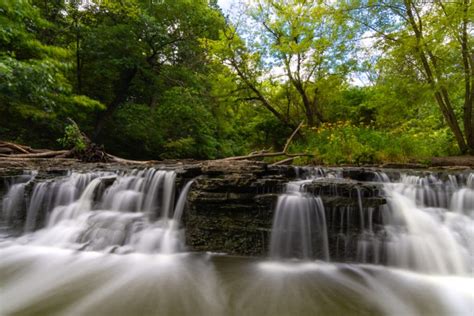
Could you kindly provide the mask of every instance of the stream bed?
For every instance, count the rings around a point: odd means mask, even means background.
[[[294,178],[284,184],[279,192],[269,192],[276,196],[270,211],[273,217],[265,254],[258,256],[239,255],[224,252],[210,246],[206,252],[188,242],[186,231],[200,228],[191,226],[195,222],[185,219],[195,210],[188,196],[200,196],[195,191],[203,182],[202,176],[181,178],[178,171],[150,168],[132,170],[73,172],[47,179],[40,178],[37,171],[29,171],[9,178],[3,198],[0,237],[0,315],[300,315],[474,315],[474,173],[470,171],[442,176],[429,173],[415,175],[403,172],[391,177],[382,171],[371,171],[370,185],[377,186],[377,206],[368,203],[373,198],[357,186],[347,206],[331,207],[324,192],[327,183],[332,183],[328,195],[340,195],[349,180],[339,171],[310,168],[296,170]],[[340,248],[333,248],[330,240],[347,240],[349,235],[351,240],[344,245],[354,245],[351,256],[336,255]],[[349,224],[356,227],[357,235],[344,230]]]

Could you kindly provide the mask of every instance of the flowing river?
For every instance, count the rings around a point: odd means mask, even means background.
[[[130,171],[71,173],[64,177],[38,181],[34,171],[12,178],[2,202],[0,238],[0,315],[303,315],[474,315],[474,173],[468,172],[441,179],[434,175],[404,175],[392,180],[384,173],[377,173],[377,181],[383,183],[383,194],[388,203],[381,212],[383,227],[376,231],[370,213],[363,213],[364,197],[359,194],[360,212],[359,224],[362,232],[356,239],[358,263],[333,262],[328,245],[328,219],[325,214],[323,201],[315,194],[307,192],[306,185],[320,179],[341,177],[336,173],[328,173],[317,169],[288,184],[276,203],[267,258],[230,256],[222,253],[188,251],[181,218],[186,210],[186,198],[193,185],[193,180],[178,187],[175,171],[150,169]],[[27,210],[20,230],[11,230],[21,207]]]

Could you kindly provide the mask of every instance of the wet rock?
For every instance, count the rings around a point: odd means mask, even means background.
[[[238,162],[234,165],[222,162],[215,164],[210,164],[203,167],[203,175],[197,179],[188,195],[188,206],[184,216],[184,221],[186,229],[186,241],[191,250],[223,252],[238,255],[244,255],[261,256],[267,254],[268,242],[273,216],[273,210],[279,194],[288,181],[293,180],[296,173],[290,168],[272,168],[271,170],[263,163]]]
[[[360,206],[362,199],[364,207],[375,207],[386,204],[386,200],[383,196],[383,184],[374,182],[362,182],[344,179],[320,179],[304,185],[303,190],[316,196],[320,196],[323,201],[326,208],[330,208],[342,206]]]
[[[85,164],[72,161],[55,160],[57,164],[50,161],[36,161],[29,164],[20,162],[7,166],[0,161],[0,190],[3,196],[14,177],[23,173],[23,169],[38,170],[38,175],[25,189],[25,201],[30,200],[34,184],[60,179],[72,170],[80,172],[99,171],[112,171],[119,172],[135,168],[140,169],[151,167],[159,169],[171,169],[177,172],[176,185],[179,191],[190,179],[195,179],[188,196],[188,200],[183,219],[186,237],[186,243],[190,251],[203,251],[222,252],[238,255],[267,256],[274,211],[279,195],[284,192],[286,183],[306,174],[314,173],[315,168],[297,168],[290,166],[273,166],[260,162],[243,161],[173,162],[143,166],[95,163]],[[331,259],[335,261],[364,261],[357,257],[358,250],[372,243],[373,237],[383,233],[382,222],[387,202],[384,196],[380,168],[366,168],[344,167],[319,170],[323,173],[334,173],[334,178],[321,178],[305,184],[302,190],[308,194],[321,197],[324,204],[327,226]],[[105,177],[97,190],[99,194],[112,184],[114,177]],[[17,219],[20,227],[25,223],[27,205],[23,209],[18,211]],[[391,169],[382,171],[391,179],[399,179],[400,171]],[[37,218],[39,228],[48,216],[43,206]],[[403,170],[409,174],[427,175],[434,170]],[[446,171],[439,171],[444,176],[437,178],[448,179]],[[365,256],[374,256],[368,246]],[[460,173],[450,173],[458,177]]]
[[[221,165],[210,165],[202,170],[206,173],[196,180],[188,196],[188,205],[184,218],[186,230],[186,242],[193,251],[215,251],[238,255],[267,256],[268,247],[275,206],[279,195],[283,192],[286,183],[295,179],[296,173],[293,168],[279,168],[266,172],[263,164],[251,167],[247,164],[239,164],[236,168],[223,169]],[[340,256],[354,257],[357,246],[346,242],[342,245],[340,239],[342,233],[346,236],[356,236],[366,229],[365,224],[371,222],[371,229],[376,230],[381,220],[380,209],[387,203],[383,195],[382,183],[357,181],[349,179],[323,178],[304,184],[303,191],[316,196],[320,196],[324,203],[327,221],[331,255],[336,258]],[[347,175],[359,179],[374,179],[374,172],[350,170]]]

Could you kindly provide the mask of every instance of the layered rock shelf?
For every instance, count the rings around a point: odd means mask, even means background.
[[[159,169],[172,169],[177,173],[176,184],[179,191],[189,180],[194,179],[183,216],[187,248],[192,251],[207,251],[246,256],[267,256],[274,211],[278,197],[285,189],[286,184],[314,172],[315,168],[300,168],[289,166],[274,166],[261,162],[237,161],[209,161],[207,162],[175,162],[159,165],[135,167],[140,168],[152,167]],[[384,193],[380,169],[346,167],[348,168],[326,168],[319,172],[335,174],[335,177],[322,177],[304,183],[302,191],[321,198],[324,204],[329,243],[330,258],[334,261],[362,261],[358,258],[361,236],[369,241],[373,235],[382,234],[382,221],[387,203]],[[26,170],[34,170],[38,173],[34,180],[25,186],[25,202],[19,208],[13,218],[13,227],[22,230],[26,217],[26,209],[35,183],[53,180],[65,176],[70,169],[79,172],[102,171],[118,172],[134,168],[134,166],[113,164],[88,164],[72,163],[67,160],[54,164],[37,160],[28,165],[21,163],[15,166],[0,166],[0,196],[4,196],[11,181]],[[35,225],[36,230],[44,226],[47,215],[44,206],[40,206]],[[111,176],[103,178],[98,190],[105,190],[115,179]],[[400,174],[399,170],[384,170],[384,174],[395,180]],[[409,172],[422,173],[427,170],[417,170]]]

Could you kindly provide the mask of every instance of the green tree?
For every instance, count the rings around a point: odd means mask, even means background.
[[[285,124],[294,127],[295,123],[288,117],[289,112],[271,100],[275,90],[285,91],[284,99],[290,103],[294,113],[298,111],[293,108],[301,108],[304,117],[310,126],[317,125],[325,120],[323,111],[324,105],[321,99],[329,79],[335,77],[344,78],[354,66],[350,53],[353,47],[353,37],[357,31],[355,27],[349,27],[335,5],[329,5],[321,1],[288,1],[258,0],[244,7],[240,17],[221,34],[221,41],[214,44],[213,48],[217,56],[234,70],[241,86],[246,88],[248,100],[259,102],[278,119]]]
[[[50,23],[41,16],[40,11],[28,1],[24,0],[15,1],[11,0],[0,1],[0,115],[2,123],[2,133],[9,138],[21,141],[32,139],[37,143],[43,145],[54,145],[51,140],[55,140],[62,129],[65,118],[69,116],[78,118],[95,109],[102,108],[101,103],[82,95],[74,94],[71,84],[67,77],[68,70],[71,66],[71,52],[67,49],[42,41],[40,34],[51,27]]]
[[[79,1],[45,3],[37,1],[44,15],[51,19],[51,23],[64,28],[54,33],[56,40],[75,53],[75,65],[69,75],[76,91],[83,93],[105,104],[105,111],[97,111],[96,116],[89,116],[83,127],[96,141],[104,143],[112,150],[129,157],[153,157],[152,153],[171,156],[165,142],[192,146],[192,150],[177,150],[176,156],[190,156],[199,152],[199,157],[206,157],[203,152],[216,156],[216,148],[206,147],[207,143],[199,140],[186,143],[181,141],[185,132],[190,137],[201,137],[195,131],[199,120],[191,120],[188,126],[182,127],[180,136],[171,129],[164,129],[164,121],[172,118],[164,116],[164,108],[171,112],[175,105],[177,114],[184,105],[188,110],[196,112],[195,118],[209,115],[216,107],[208,91],[211,85],[206,50],[201,44],[203,38],[216,38],[224,20],[215,2],[182,0],[174,1],[127,0],[123,1],[94,1],[82,6]],[[179,94],[170,94],[177,96],[173,103],[169,96],[171,91],[192,91],[194,101],[186,99],[189,104],[183,105]],[[58,18],[53,12],[65,11],[64,18]],[[184,123],[184,120],[172,120],[172,124]],[[208,137],[219,137],[208,133]],[[143,142],[137,141],[142,136]]]
[[[436,103],[455,138],[461,152],[474,152],[474,118],[473,113],[474,91],[474,65],[473,38],[469,31],[473,29],[474,13],[473,2],[469,0],[445,1],[437,0],[428,2],[407,0],[400,1],[390,0],[382,1],[352,1],[352,7],[353,17],[377,35],[381,43],[378,47],[387,56],[391,58],[399,65],[399,69],[406,70],[403,74],[411,77],[410,81],[417,81],[430,89]]]
[[[82,36],[82,51],[80,61],[80,77],[82,91],[106,104],[106,111],[99,113],[94,130],[95,137],[100,136],[105,122],[110,118],[120,105],[131,101],[155,107],[158,100],[165,90],[176,85],[181,86],[196,83],[194,74],[205,72],[206,63],[199,39],[215,36],[222,20],[220,13],[208,5],[207,1],[167,1],[157,2],[128,0],[119,2],[99,2],[88,11],[94,17],[88,20],[87,29]],[[98,87],[97,82],[102,83]]]

